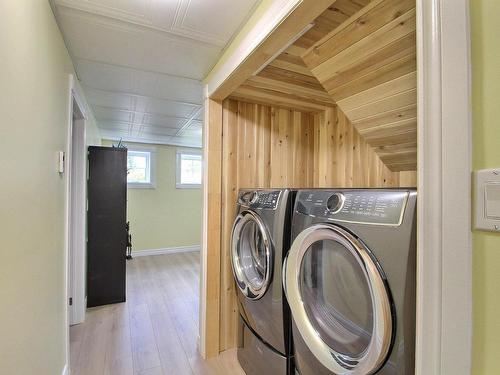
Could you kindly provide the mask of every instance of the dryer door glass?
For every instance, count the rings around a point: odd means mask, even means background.
[[[269,237],[262,221],[256,214],[250,211],[246,211],[237,217],[233,230],[232,243],[232,262],[234,274],[238,285],[241,291],[249,298],[260,298],[265,292],[269,283],[272,267],[271,263],[272,261]]]
[[[303,340],[319,362],[335,374],[364,375],[376,372],[387,358],[392,340],[394,323],[390,295],[383,272],[370,251],[362,242],[349,232],[337,226],[328,224],[317,224],[303,230],[295,239],[286,260],[284,275],[285,290],[295,324]]]
[[[307,250],[302,260],[300,271],[300,291],[309,320],[324,342],[330,347],[339,353],[352,357],[359,357],[367,348],[370,342],[373,328],[373,311],[368,282],[358,261],[349,250],[341,243],[330,240],[322,240],[314,243]]]

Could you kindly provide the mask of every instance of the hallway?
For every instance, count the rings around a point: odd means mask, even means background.
[[[111,305],[88,310],[85,323],[71,327],[70,335],[71,351],[71,373],[77,375],[166,375],[244,374],[236,361],[235,351],[230,351],[213,360],[204,362],[197,351],[197,345],[199,314],[199,252],[139,257],[127,263],[127,303]]]

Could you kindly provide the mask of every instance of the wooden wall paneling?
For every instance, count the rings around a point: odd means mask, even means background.
[[[405,37],[410,34],[414,33],[416,28],[415,12],[414,8],[401,15],[374,32],[359,41],[340,51],[338,54],[332,55],[326,50],[328,58],[319,65],[310,64],[307,56],[319,53],[319,48],[315,45],[302,56],[306,64],[310,69],[314,75],[320,82],[324,82],[332,78],[336,72],[351,66],[356,62],[362,61],[384,47]]]
[[[331,108],[323,113],[314,115],[315,141],[314,139],[315,186],[320,187],[394,187],[399,185],[399,172],[392,172],[382,161],[372,148],[352,125],[344,113],[338,108]],[[404,181],[411,181],[410,176]]]
[[[397,20],[400,16],[415,7],[415,0],[374,0],[360,10],[316,43],[302,56],[309,67],[316,67],[334,57],[363,39],[372,36],[383,28]]]
[[[233,101],[223,101],[222,171],[222,218],[221,241],[221,288],[220,321],[219,333],[220,339],[219,348],[220,352],[236,346],[237,314],[237,308],[236,293],[231,264],[230,239],[230,235],[236,210],[236,204],[238,188],[238,180],[237,176],[238,170],[238,144],[232,141],[238,138],[238,133],[239,127],[233,125],[237,122],[238,103]]]
[[[394,115],[412,116],[417,103],[416,88],[416,21],[415,0],[373,0],[307,49],[301,56],[306,65],[360,133],[379,155],[384,163],[393,171],[416,170],[416,148],[410,149],[409,144],[416,141],[416,112],[413,121],[401,122],[402,118],[394,118]]]
[[[283,177],[282,172],[280,167],[282,163],[281,156],[282,140],[280,134],[280,130],[279,126],[280,120],[280,112],[279,108],[275,107],[271,107],[271,139],[270,146],[271,144],[270,155],[271,161],[270,182],[270,186],[274,187],[278,187],[283,185]]]
[[[270,90],[243,84],[232,92],[230,96],[233,99],[257,104],[278,106],[284,108],[293,109],[306,112],[317,112],[325,109],[325,104],[314,100],[308,101],[303,96],[284,92],[277,90]]]
[[[258,106],[259,116],[257,121],[258,127],[257,167],[258,179],[257,186],[264,188],[270,187],[271,177],[271,108],[267,106]]]
[[[205,160],[206,170],[204,176],[206,180],[206,189],[204,199],[204,231],[203,235],[204,259],[204,279],[203,283],[206,290],[202,305],[202,314],[205,314],[205,335],[203,344],[205,357],[209,358],[219,355],[220,332],[219,327],[221,292],[220,284],[221,258],[222,198],[222,102],[210,99],[206,100],[206,117],[209,125],[205,127]]]

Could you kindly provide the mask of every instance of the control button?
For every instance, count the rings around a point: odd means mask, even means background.
[[[344,204],[345,200],[345,196],[341,193],[335,193],[328,198],[327,204],[327,208],[330,212],[331,213],[335,213],[339,212],[342,208]]]
[[[250,196],[250,203],[252,204],[256,203],[259,197],[259,195],[257,191],[253,191]]]

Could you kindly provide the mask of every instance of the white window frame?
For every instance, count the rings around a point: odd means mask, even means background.
[[[176,149],[176,189],[201,189],[203,185],[203,170],[202,173],[202,180],[200,184],[185,184],[181,183],[181,162],[182,158],[181,157],[183,154],[198,155],[202,158],[202,169],[204,168],[202,151],[197,149]]]
[[[130,188],[148,189],[152,189],[156,188],[156,148],[152,147],[138,146],[127,146],[127,160],[129,154],[134,152],[143,153],[149,153],[149,166],[150,182],[146,183],[132,182],[127,182],[127,187]]]

